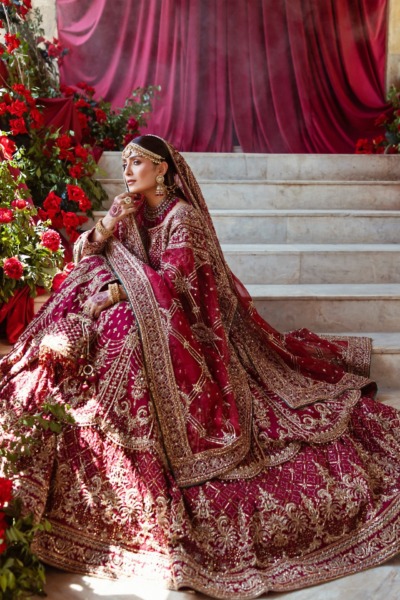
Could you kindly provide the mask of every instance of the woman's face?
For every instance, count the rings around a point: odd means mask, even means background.
[[[156,175],[165,173],[165,168],[161,165],[166,164],[156,165],[149,159],[132,154],[129,158],[123,160],[123,171],[125,180],[130,193],[149,195],[148,194],[154,193],[157,185],[156,180]]]

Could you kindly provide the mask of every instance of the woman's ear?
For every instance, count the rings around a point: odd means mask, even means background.
[[[160,175],[161,173],[164,177],[165,176],[168,170],[168,163],[166,161],[164,161],[159,164],[160,169]]]

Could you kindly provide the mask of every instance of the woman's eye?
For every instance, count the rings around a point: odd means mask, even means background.
[[[122,165],[122,170],[124,171],[126,169],[127,165],[128,164],[124,163]]]

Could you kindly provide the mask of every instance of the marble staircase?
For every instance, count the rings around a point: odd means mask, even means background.
[[[186,158],[199,181],[209,208],[227,260],[232,270],[245,284],[262,316],[281,331],[305,327],[321,333],[352,335],[360,334],[372,337],[374,342],[372,376],[378,380],[383,398],[400,406],[400,176],[398,156],[334,155],[278,155],[185,153]],[[111,199],[123,190],[119,154],[110,152],[102,155],[100,177]],[[94,217],[99,219],[103,213],[99,212]]]

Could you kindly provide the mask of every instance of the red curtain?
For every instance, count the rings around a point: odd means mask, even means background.
[[[385,107],[386,0],[135,0],[128,2],[122,0],[56,0],[60,41],[72,50],[61,71],[63,83],[71,85],[84,81],[95,87],[98,94],[120,107],[135,87],[158,84],[163,88],[147,130],[160,135],[186,151],[231,151],[235,140],[246,152],[306,152],[329,153],[353,152],[356,139],[375,132],[374,120]]]

